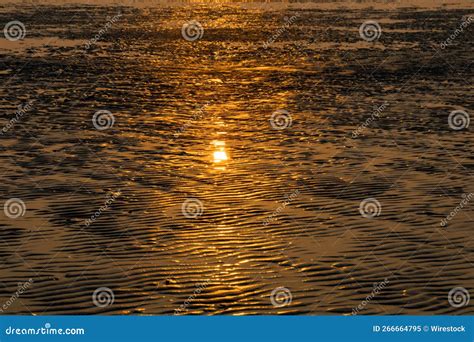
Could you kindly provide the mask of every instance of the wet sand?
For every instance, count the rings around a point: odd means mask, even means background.
[[[448,124],[448,114],[455,109],[474,114],[472,25],[443,50],[440,46],[473,11],[472,4],[454,6],[424,7],[348,8],[305,6],[247,8],[229,5],[157,6],[150,8],[86,5],[1,7],[1,24],[18,19],[28,28],[23,41],[11,42],[2,38],[0,53],[1,67],[0,130],[14,117],[18,106],[32,101],[31,107],[0,139],[1,203],[17,197],[27,205],[24,216],[13,219],[0,212],[0,304],[8,301],[21,282],[34,281],[3,313],[21,314],[351,314],[382,281],[387,283],[358,314],[474,314],[472,303],[456,309],[448,301],[449,290],[460,286],[474,293],[473,242],[474,204],[465,206],[445,227],[440,224],[474,188],[472,178],[474,168],[472,127],[454,131]],[[360,38],[359,27],[365,20],[376,20],[383,30],[378,40],[368,42]],[[181,26],[192,19],[203,25],[202,38],[192,41],[183,40]],[[102,286],[113,290],[114,302],[103,307],[93,304],[93,292]],[[97,110],[108,110],[113,116],[113,126],[99,131],[91,119]],[[358,206],[369,197],[380,202],[378,217],[363,217]],[[119,12],[121,16],[89,49],[84,46]],[[283,300],[285,305],[275,305],[272,291],[280,287],[288,289]],[[275,129],[271,117],[276,111],[286,119],[283,129]],[[182,206],[187,199],[196,204],[183,213]],[[282,29],[294,15],[295,22]],[[372,113],[383,106],[375,120]]]

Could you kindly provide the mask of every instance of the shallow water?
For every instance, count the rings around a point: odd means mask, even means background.
[[[3,7],[0,12],[1,24],[18,19],[28,27],[25,40],[0,44],[1,78],[0,126],[5,128],[19,106],[33,100],[32,106],[0,139],[1,202],[18,197],[26,204],[25,216],[14,219],[0,214],[0,304],[10,299],[20,283],[32,278],[34,283],[4,311],[9,314],[129,314],[350,314],[382,281],[387,283],[358,313],[364,314],[474,314],[472,303],[456,309],[447,302],[450,289],[461,286],[473,293],[473,204],[465,206],[444,228],[439,224],[471,191],[474,165],[472,127],[457,131],[448,126],[448,114],[457,108],[473,114],[472,26],[444,50],[439,47],[473,11],[468,5],[454,8],[317,8],[245,8],[232,5],[200,5],[181,7],[45,6]],[[378,20],[383,32],[378,40],[366,43],[359,35],[359,26],[366,20]],[[181,27],[188,20],[197,20],[204,28],[202,39],[190,42],[182,38]],[[93,304],[92,294],[100,286],[112,289],[115,302],[102,308]],[[115,119],[112,127],[98,131],[91,120],[97,110],[109,110]],[[380,202],[381,215],[371,218],[360,215],[359,204],[369,197]],[[83,48],[118,12],[123,14],[89,50]],[[196,218],[183,216],[182,205],[186,199],[199,199]],[[272,305],[272,291],[280,286],[290,290],[284,293],[285,307]],[[273,129],[270,118],[276,110],[287,119],[285,129]],[[98,218],[88,226],[85,221],[100,210]],[[360,128],[382,106],[381,114]],[[264,44],[281,31],[267,48]]]

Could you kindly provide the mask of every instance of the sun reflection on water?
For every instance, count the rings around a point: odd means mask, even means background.
[[[215,169],[225,170],[225,162],[227,162],[229,158],[226,148],[225,141],[219,140],[214,140],[212,141],[213,149],[213,158],[212,160],[215,165]]]

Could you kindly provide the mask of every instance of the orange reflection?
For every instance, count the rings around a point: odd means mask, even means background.
[[[213,163],[215,164],[219,164],[219,167],[216,167],[216,169],[225,169],[225,168],[222,164],[227,161],[229,160],[228,154],[226,150],[225,141],[219,140],[214,140],[213,139],[212,144],[214,148],[213,153]]]
[[[220,162],[228,160],[227,153],[224,151],[214,151],[213,155],[214,157],[214,163],[220,163]]]

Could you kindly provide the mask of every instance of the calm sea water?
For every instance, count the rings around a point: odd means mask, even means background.
[[[0,192],[5,211],[0,214],[0,303],[7,303],[23,283],[33,280],[3,313],[44,314],[350,314],[355,310],[360,314],[474,314],[472,304],[455,308],[448,300],[450,290],[460,286],[473,293],[473,204],[469,204],[474,168],[472,127],[453,130],[448,117],[453,110],[474,114],[472,25],[467,27],[445,46],[441,46],[473,12],[472,5],[417,7],[392,5],[339,7],[341,3],[270,6],[263,4],[242,6],[215,4],[208,5],[133,7],[110,5],[26,6],[0,8],[0,24],[18,20],[26,27],[23,41],[1,40],[0,127],[7,127],[0,136]],[[361,38],[359,27],[371,19],[381,27],[372,42]],[[21,217],[7,216],[7,200],[20,199]],[[194,24],[184,36],[181,27]]]

